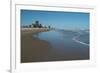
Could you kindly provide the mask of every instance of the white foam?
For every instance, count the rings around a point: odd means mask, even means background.
[[[78,39],[80,35],[74,37],[71,39],[78,43],[88,46],[90,45],[81,41],[77,40],[77,37]],[[79,32],[77,33],[81,34],[83,33]]]
[[[76,39],[76,37],[74,37],[71,39],[78,43],[88,46],[90,45],[88,44],[83,42]]]

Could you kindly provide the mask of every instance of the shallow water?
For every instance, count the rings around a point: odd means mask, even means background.
[[[72,39],[75,37],[78,37],[76,39],[87,44],[89,44],[89,33],[88,33],[81,31],[72,31],[58,30],[51,30],[53,31],[43,32],[42,32],[36,35],[33,35],[33,37],[36,37],[42,40],[44,40],[50,43],[52,48],[51,48],[53,52],[57,54],[59,56],[65,57],[63,58],[66,59],[70,59],[68,60],[72,59],[76,59],[74,58],[78,59],[76,58],[83,59],[89,59],[89,46],[76,42]],[[69,54],[69,58],[68,57]]]

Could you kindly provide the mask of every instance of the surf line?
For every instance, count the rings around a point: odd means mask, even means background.
[[[81,35],[79,35],[72,38],[72,40],[74,40],[76,42],[84,45],[89,46],[89,44],[83,42],[76,39]]]

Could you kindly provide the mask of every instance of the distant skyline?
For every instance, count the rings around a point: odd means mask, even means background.
[[[89,29],[89,13],[77,12],[62,12],[58,11],[60,12],[54,11],[46,11],[32,10],[21,10],[21,26],[25,25],[29,25],[33,23],[35,23],[35,21],[39,21],[42,25],[47,26],[51,25],[49,26],[60,29]]]

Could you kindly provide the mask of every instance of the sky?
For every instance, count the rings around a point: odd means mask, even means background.
[[[39,11],[35,10],[21,10],[21,16],[20,14],[21,18],[21,26],[25,25],[29,25],[33,23],[35,23],[35,21],[39,21],[42,25],[47,26],[51,25],[49,26],[60,29],[88,29],[89,27],[89,13],[77,12],[62,12],[58,11],[60,12],[54,11],[41,11],[37,10]]]

